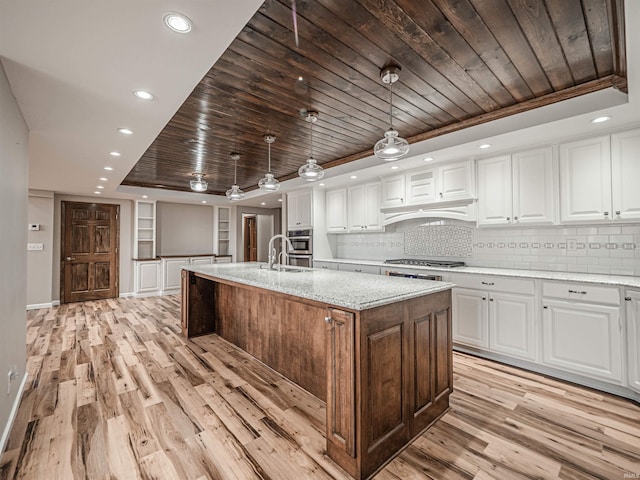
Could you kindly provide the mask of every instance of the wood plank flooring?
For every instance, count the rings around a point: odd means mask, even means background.
[[[350,478],[324,454],[325,404],[213,334],[188,341],[179,335],[179,296],[117,299],[72,304],[28,312],[28,381],[7,448],[0,460],[0,479],[272,479],[345,479]],[[640,406],[616,397],[466,355],[454,354],[454,391],[451,410],[376,476],[376,480],[453,479],[611,479],[640,478]]]

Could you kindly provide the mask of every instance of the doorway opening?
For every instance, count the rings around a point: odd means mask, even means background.
[[[243,262],[264,262],[268,261],[268,242],[274,234],[274,219],[273,215],[250,214],[242,214],[242,226]]]

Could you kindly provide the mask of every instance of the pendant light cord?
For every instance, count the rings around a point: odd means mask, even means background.
[[[389,101],[390,110],[390,129],[393,130],[393,115],[392,111],[393,107],[393,98],[392,87],[393,83],[391,75],[389,78],[390,102]]]
[[[234,159],[234,184],[237,185],[237,159]]]
[[[310,121],[310,158],[313,158],[313,121]]]
[[[271,173],[270,163],[271,159],[271,155],[270,151],[271,147],[271,143],[268,143],[268,173]]]

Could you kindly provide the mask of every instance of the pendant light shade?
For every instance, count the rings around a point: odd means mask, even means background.
[[[195,177],[190,182],[190,187],[193,191],[198,192],[203,192],[207,190],[208,184],[203,178],[206,174],[196,172],[191,174]]]
[[[385,68],[381,72],[381,78],[382,82],[389,85],[390,100],[389,123],[389,129],[385,132],[384,137],[375,144],[374,149],[375,156],[383,160],[388,161],[396,160],[406,155],[409,151],[409,144],[404,138],[400,137],[398,131],[393,128],[393,103],[392,84],[396,82],[399,78],[400,67],[396,66],[390,66]]]
[[[271,192],[279,190],[280,184],[278,180],[274,176],[271,172],[270,164],[271,158],[271,144],[275,142],[276,137],[272,135],[265,135],[264,140],[268,145],[268,171],[265,175],[258,183],[258,187],[262,190]]]
[[[319,165],[313,157],[313,125],[318,119],[319,114],[315,111],[308,111],[305,119],[310,125],[310,156],[307,160],[306,163],[299,168],[298,173],[300,177],[308,181],[317,181],[324,177],[324,169]]]
[[[240,157],[239,153],[232,153],[231,157],[234,162],[234,183],[229,190],[226,191],[226,196],[228,200],[235,201],[240,200],[244,198],[245,194],[240,188],[237,184],[237,162]]]

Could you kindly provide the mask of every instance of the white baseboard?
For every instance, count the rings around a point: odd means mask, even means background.
[[[4,452],[5,448],[8,441],[9,435],[16,417],[21,400],[28,377],[28,373],[25,371],[23,378],[16,396],[16,398],[8,419],[7,423],[0,439],[0,457]]]
[[[54,300],[51,302],[52,306],[59,306],[60,304],[60,300]]]
[[[126,292],[124,293],[120,293],[119,297],[122,298],[126,298],[135,297],[135,293],[133,292]]]
[[[48,302],[50,303],[31,304],[27,305],[26,308],[28,310],[34,310],[46,308],[50,308],[53,306],[53,302]]]

